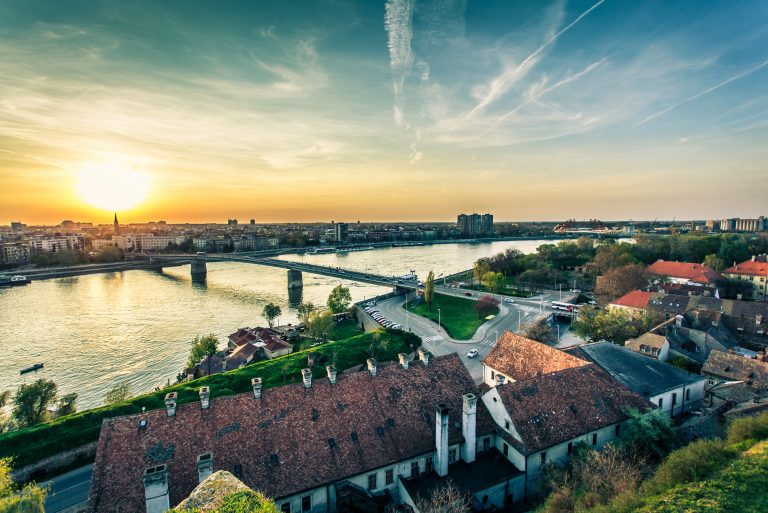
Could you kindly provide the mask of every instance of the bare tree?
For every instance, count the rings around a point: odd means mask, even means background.
[[[461,491],[449,480],[446,485],[433,491],[430,498],[425,498],[419,497],[415,502],[417,510],[421,513],[467,513],[472,511],[472,504],[471,497],[467,494]]]

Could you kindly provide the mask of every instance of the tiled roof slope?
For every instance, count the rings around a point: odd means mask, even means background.
[[[695,263],[658,260],[646,268],[648,272],[657,276],[664,276],[678,278],[704,284],[709,283],[714,283],[721,277],[718,273],[708,266]]]
[[[653,295],[653,292],[640,291],[636,290],[630,292],[611,302],[612,305],[643,309],[647,306]]]
[[[714,350],[709,355],[702,369],[702,373],[734,381],[744,381],[758,389],[768,389],[768,363],[758,360],[748,358],[741,355]]]
[[[530,378],[538,375],[545,374],[569,368],[578,367],[586,364],[587,362],[534,340],[506,331],[498,340],[495,346],[485,359],[484,364],[518,381]]]
[[[327,378],[315,380],[308,390],[301,383],[266,389],[258,400],[250,393],[212,399],[210,408],[202,411],[200,402],[179,405],[174,418],[168,418],[165,409],[105,420],[102,426],[90,490],[89,511],[115,513],[145,511],[142,473],[148,467],[162,463],[168,464],[171,505],[176,504],[189,495],[198,483],[196,459],[199,454],[213,452],[214,470],[235,471],[235,465],[241,465],[242,474],[238,477],[248,486],[273,498],[280,498],[435,450],[435,406],[442,401],[450,406],[450,443],[461,441],[461,417],[462,395],[469,393],[480,394],[457,354],[433,358],[427,367],[415,361],[405,370],[396,365],[380,366],[375,378],[365,371],[339,375],[336,384],[331,385]],[[477,434],[493,433],[495,424],[483,405],[478,404]],[[141,431],[138,425],[141,418],[148,419],[148,427]]]
[[[644,412],[654,407],[647,400],[625,387],[596,365],[588,364],[583,366],[568,369],[527,380],[501,385],[496,388],[523,442],[521,449],[525,454],[530,454],[627,419],[626,410],[632,407]]]
[[[749,260],[728,268],[723,271],[724,273],[731,274],[757,276],[768,276],[768,262],[762,255],[761,258],[757,258],[754,260]]]

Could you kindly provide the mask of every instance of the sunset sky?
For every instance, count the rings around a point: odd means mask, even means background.
[[[768,1],[504,0],[132,1],[6,0],[0,3],[0,222],[56,223],[64,219],[109,222],[114,209],[124,223],[149,220],[225,222],[228,216],[260,222],[335,220],[452,220],[461,211],[489,211],[500,220],[584,218],[621,219],[751,217],[768,214]]]

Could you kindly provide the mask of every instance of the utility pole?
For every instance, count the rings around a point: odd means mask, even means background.
[[[440,329],[441,327],[441,311],[439,307],[438,309],[438,323]]]

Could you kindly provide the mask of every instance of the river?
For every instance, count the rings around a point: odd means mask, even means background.
[[[163,272],[133,271],[37,281],[23,287],[0,289],[0,338],[3,342],[3,356],[0,368],[0,391],[10,390],[41,377],[56,381],[60,394],[78,392],[78,409],[92,408],[101,404],[104,394],[118,382],[128,382],[133,393],[149,391],[169,380],[173,382],[186,361],[190,342],[195,336],[212,333],[218,336],[223,348],[228,334],[240,327],[267,325],[260,313],[267,302],[276,302],[282,309],[281,323],[296,322],[296,307],[302,299],[323,305],[331,289],[339,283],[349,286],[354,301],[390,291],[382,287],[305,274],[303,291],[288,297],[286,270],[242,263],[209,263],[206,284],[191,282],[188,266],[167,269]],[[302,255],[285,255],[280,258],[388,275],[402,275],[414,269],[422,280],[429,270],[447,274],[470,268],[478,258],[495,254],[509,248],[531,253],[541,244],[557,241],[526,240],[467,244],[447,244],[390,248],[338,254]],[[19,370],[38,362],[44,362],[44,370],[20,376]]]

